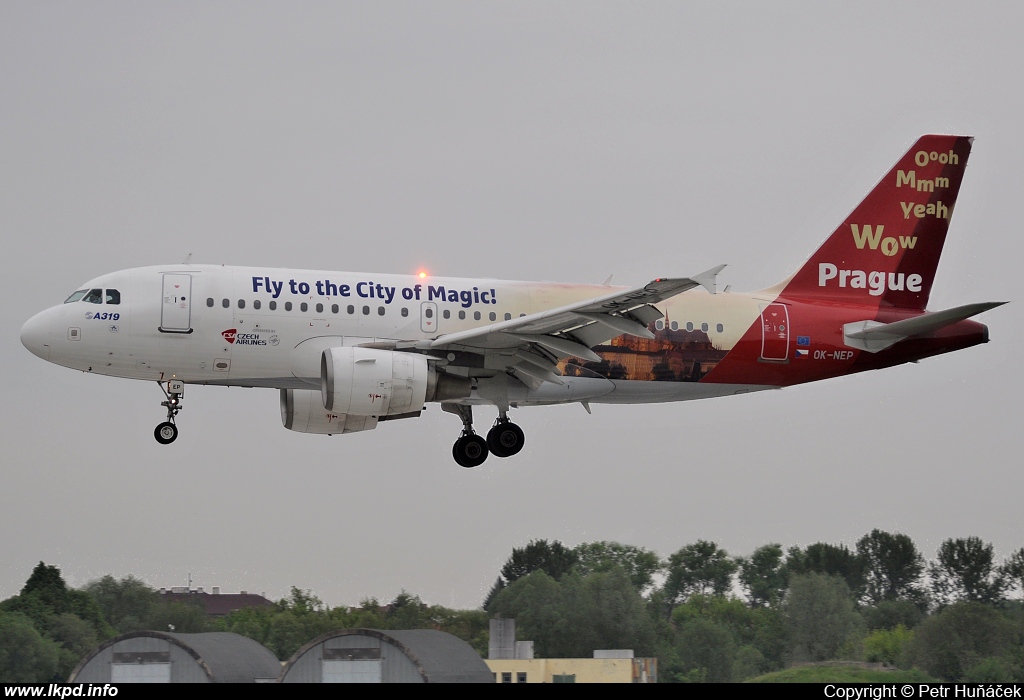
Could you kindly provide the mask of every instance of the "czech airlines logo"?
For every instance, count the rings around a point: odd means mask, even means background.
[[[231,344],[235,343],[237,333],[237,329],[233,329],[225,330],[221,334],[225,341]]]

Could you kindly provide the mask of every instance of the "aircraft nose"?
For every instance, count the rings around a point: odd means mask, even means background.
[[[30,318],[22,327],[20,335],[22,344],[35,355],[45,360],[49,360],[51,345],[51,330],[50,315],[47,311],[43,311]]]

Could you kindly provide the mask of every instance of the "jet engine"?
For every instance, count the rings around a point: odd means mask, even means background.
[[[306,433],[325,434],[344,434],[374,429],[379,419],[375,416],[362,416],[341,414],[326,410],[323,405],[321,391],[311,390],[282,389],[280,401],[282,420],[284,427],[290,430]]]
[[[360,347],[333,347],[324,351],[321,358],[321,378],[322,406],[331,412],[360,416],[385,416],[420,412],[427,397],[429,371],[427,358],[423,355]]]

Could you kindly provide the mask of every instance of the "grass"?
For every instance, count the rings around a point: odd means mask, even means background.
[[[855,662],[826,662],[822,663],[802,665],[752,678],[745,682],[760,683],[924,683],[938,681],[919,670],[903,670],[887,668],[881,665]]]

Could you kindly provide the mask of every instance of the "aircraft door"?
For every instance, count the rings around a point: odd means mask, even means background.
[[[423,302],[421,305],[421,330],[426,333],[432,334],[437,332],[438,325],[437,320],[437,305],[433,302]]]
[[[788,361],[789,335],[789,326],[788,309],[784,304],[772,303],[762,308],[761,314],[762,334],[762,340],[761,361],[781,362]]]
[[[178,274],[164,273],[163,282],[160,331],[175,333],[191,333],[191,301],[192,277],[188,274]]]

